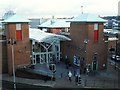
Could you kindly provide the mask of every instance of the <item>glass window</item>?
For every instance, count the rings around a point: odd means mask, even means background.
[[[98,30],[98,24],[96,22],[94,25],[94,30]]]
[[[21,24],[16,24],[16,30],[21,30]]]
[[[55,46],[55,50],[58,51],[59,51],[59,48],[56,44]]]
[[[97,42],[99,37],[99,34],[98,25],[99,27],[98,23],[95,23],[94,26],[94,42]]]

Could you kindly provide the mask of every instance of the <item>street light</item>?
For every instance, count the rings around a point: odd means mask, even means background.
[[[117,60],[117,46],[118,34],[116,34],[116,47],[115,56],[115,60]],[[115,63],[115,70],[116,68],[116,61]]]
[[[84,45],[84,51],[86,54],[86,48],[89,41],[88,39],[84,39],[83,43]],[[85,55],[82,60],[82,63],[86,62],[85,61],[84,57],[85,59]],[[84,67],[84,65],[82,69],[86,68]],[[84,71],[84,70],[83,69],[83,71]]]
[[[13,80],[14,86],[14,90],[16,90],[16,82],[15,75],[15,71],[14,58],[14,44],[16,44],[16,40],[14,39],[8,39],[7,42],[7,44],[11,44],[12,46],[12,59],[13,71]]]
[[[88,42],[88,40],[86,38],[84,41],[85,49],[86,47],[86,46]],[[85,50],[86,53],[86,49]]]

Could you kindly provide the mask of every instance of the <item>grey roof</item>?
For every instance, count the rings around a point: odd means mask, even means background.
[[[22,21],[22,23],[26,22],[30,22],[31,21],[21,16],[17,15],[14,15],[10,17],[9,18],[4,20],[3,22],[9,22],[7,23],[12,22],[16,23],[19,22],[21,23]]]
[[[93,14],[84,13],[70,20],[67,21],[69,22],[107,22],[107,21],[101,18],[97,15]]]
[[[38,26],[39,25],[47,21],[49,19],[40,18],[38,19],[28,19],[32,22],[28,23],[30,24],[30,28],[37,28]]]
[[[65,20],[67,19],[51,19],[53,20],[49,20],[40,25],[38,25],[38,27],[51,28],[61,28],[70,27],[70,22],[65,22],[69,19]]]

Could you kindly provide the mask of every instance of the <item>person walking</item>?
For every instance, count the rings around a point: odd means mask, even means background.
[[[75,82],[77,86],[78,83],[78,75],[76,73],[75,78]]]
[[[68,73],[68,78],[70,82],[72,81],[71,76],[72,78],[72,74],[70,70]]]
[[[68,70],[68,56],[65,57],[66,63],[66,67]]]
[[[89,75],[89,69],[87,67],[86,72],[87,70],[87,75]]]

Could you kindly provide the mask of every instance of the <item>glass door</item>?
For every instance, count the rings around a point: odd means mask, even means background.
[[[52,56],[54,55],[51,53],[48,54],[48,59],[49,61],[47,62],[52,63],[53,59]]]
[[[42,64],[46,62],[46,54],[40,54],[40,63]]]
[[[40,55],[38,55],[40,54],[36,55],[36,63],[40,63]]]
[[[33,55],[32,62],[31,61],[32,65],[36,65],[36,55]]]

